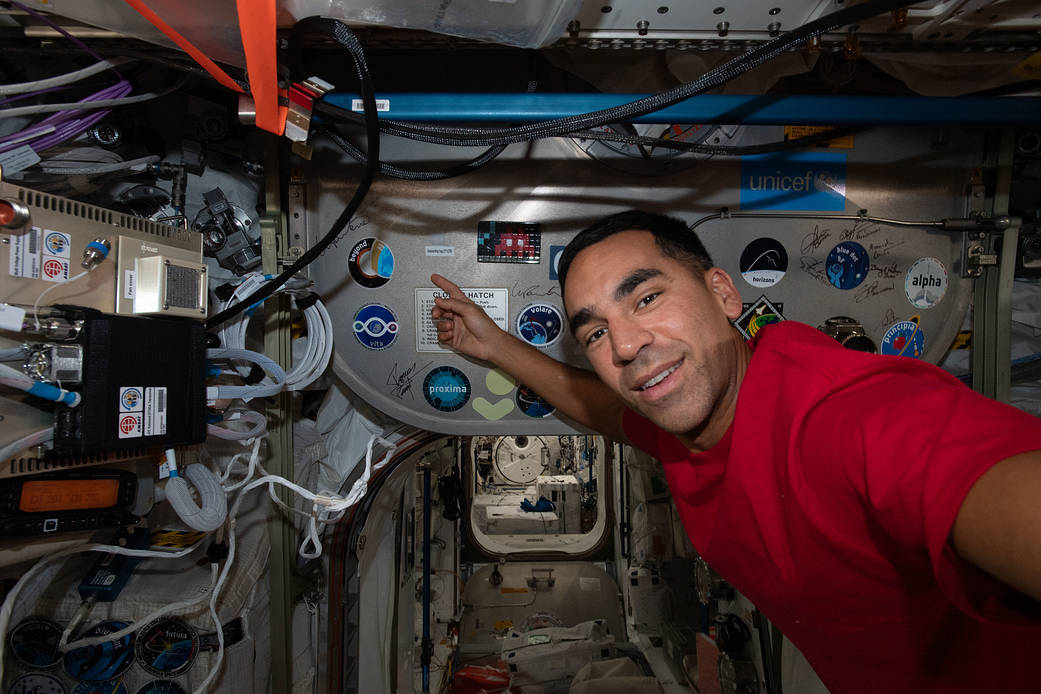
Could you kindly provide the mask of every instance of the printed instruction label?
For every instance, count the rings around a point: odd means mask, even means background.
[[[39,227],[33,227],[23,234],[10,234],[9,261],[9,275],[16,277],[23,277],[35,279],[40,279],[40,264],[39,241],[41,231]]]
[[[124,273],[123,294],[123,298],[131,300],[135,298],[136,290],[136,272],[133,270],[125,270]]]
[[[425,246],[425,255],[428,257],[455,257],[455,246],[435,245]]]
[[[390,99],[376,99],[377,112],[386,112],[390,111]],[[364,104],[362,99],[352,99],[351,111],[362,112],[364,111]]]
[[[40,162],[42,158],[28,145],[24,145],[0,154],[0,171],[5,176],[10,176]]]
[[[438,288],[416,288],[415,293],[416,317],[416,352],[432,352],[451,353],[453,350],[438,344],[436,327],[429,312],[435,307],[434,298],[439,297],[447,298],[447,294]],[[485,311],[492,320],[504,331],[508,331],[508,288],[461,288],[462,292]]]

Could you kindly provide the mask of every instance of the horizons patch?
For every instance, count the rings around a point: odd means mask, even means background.
[[[732,324],[748,339],[754,338],[758,331],[767,325],[780,322],[785,320],[781,312],[780,304],[775,305],[764,296],[760,296],[757,300],[750,305]]]
[[[454,412],[462,408],[469,401],[471,390],[471,385],[465,374],[457,368],[449,366],[434,367],[424,378],[423,387],[424,397],[430,406],[442,412]]]
[[[848,290],[857,287],[866,279],[870,265],[869,255],[866,249],[858,243],[851,241],[845,241],[837,245],[829,252],[825,267],[829,282],[838,289]]]
[[[920,327],[920,318],[917,314],[908,319],[897,322],[888,329],[881,340],[881,354],[892,355],[920,358],[924,351],[924,335]]]
[[[766,287],[774,285],[782,279],[786,273],[788,266],[788,255],[783,245],[773,238],[763,237],[753,241],[746,246],[740,257],[739,266],[742,277],[751,285],[757,287]]]
[[[744,210],[793,210],[816,211],[844,211],[846,204],[846,154],[831,152],[798,152],[788,153],[743,156],[741,160],[740,185],[740,207]]]

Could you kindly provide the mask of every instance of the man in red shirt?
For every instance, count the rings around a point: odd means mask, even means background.
[[[716,266],[683,221],[634,211],[606,218],[575,237],[562,256],[558,271],[570,326],[596,373],[564,365],[502,331],[449,280],[435,274],[431,279],[450,295],[432,310],[441,342],[505,370],[573,419],[621,442],[634,444],[661,459],[684,526],[698,552],[786,633],[833,692],[1028,691],[1038,689],[1031,665],[1041,649],[1041,423],[1029,415],[977,395],[940,370],[912,359],[851,353],[813,329],[792,322],[765,327],[749,345],[730,324],[743,310],[740,296],[729,274]]]

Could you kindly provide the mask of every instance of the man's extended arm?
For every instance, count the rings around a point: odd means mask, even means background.
[[[622,427],[623,403],[594,373],[559,362],[502,330],[481,309],[464,295],[458,286],[442,276],[435,274],[430,279],[450,296],[446,299],[436,297],[432,315],[437,327],[439,341],[466,355],[489,362],[530,388],[567,416],[620,442],[627,442]]]
[[[971,488],[958,511],[951,534],[952,545],[959,556],[1013,587],[1041,601],[1041,450],[1015,455],[995,464],[982,475]]]

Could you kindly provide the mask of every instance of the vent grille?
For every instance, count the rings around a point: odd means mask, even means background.
[[[191,235],[189,231],[143,218],[116,212],[92,205],[71,200],[62,197],[23,188],[17,188],[19,201],[29,207],[73,216],[80,219],[123,228],[154,236],[186,242],[190,241]]]

